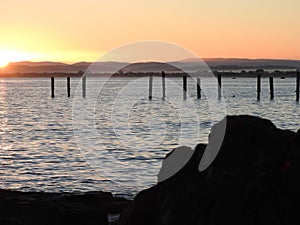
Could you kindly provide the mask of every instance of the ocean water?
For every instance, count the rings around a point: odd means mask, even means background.
[[[87,95],[86,99],[80,97],[81,91],[81,86],[78,78],[71,79],[71,98],[66,97],[66,79],[58,77],[55,81],[55,99],[50,98],[50,78],[0,79],[0,188],[28,191],[91,191],[102,190],[129,196],[156,183],[156,175],[160,168],[163,157],[172,149],[183,144],[193,147],[198,143],[206,143],[211,126],[225,115],[249,114],[270,119],[280,128],[297,131],[300,127],[300,105],[295,100],[295,78],[274,79],[275,89],[275,99],[271,101],[269,97],[269,88],[268,79],[262,79],[262,90],[260,103],[256,101],[256,79],[248,78],[222,78],[223,101],[217,101],[215,84],[205,83],[204,77],[202,83],[208,87],[204,92],[201,99],[196,99],[196,85],[190,78],[188,84],[188,100],[183,99],[182,78],[167,78],[166,83],[166,100],[162,100],[161,78],[154,76],[153,91],[153,101],[148,101],[148,84],[147,79],[125,78],[112,78],[107,81],[103,78],[91,78],[87,77]],[[91,126],[94,132],[90,132]]]

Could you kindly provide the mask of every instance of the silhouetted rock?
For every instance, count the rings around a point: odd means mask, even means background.
[[[251,116],[228,116],[221,122],[213,127],[208,146],[202,144],[198,145],[189,161],[180,171],[170,178],[159,183],[153,187],[139,193],[129,207],[121,216],[119,225],[170,225],[183,224],[187,225],[228,224],[234,225],[281,224],[300,224],[300,132],[296,133],[291,131],[278,129],[271,121]],[[222,123],[226,125],[224,139],[216,157],[214,158],[215,152],[214,145],[215,138],[222,130]],[[200,161],[211,157],[215,160],[202,172],[198,172]],[[163,168],[169,168],[165,164]]]
[[[108,225],[108,213],[121,213],[128,205],[129,201],[125,199],[113,197],[111,193],[103,192],[90,192],[78,194],[66,193],[33,193],[4,190],[0,190],[0,224],[3,225],[60,225]]]

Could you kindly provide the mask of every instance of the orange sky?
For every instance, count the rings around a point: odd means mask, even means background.
[[[201,57],[220,57],[277,58],[300,59],[300,0],[221,0],[216,1],[188,0],[113,0],[109,1],[99,0],[25,0],[1,0],[0,17],[0,66],[7,61],[17,61],[24,60],[41,61],[45,60],[69,62],[82,61],[95,61],[103,54],[111,49],[129,42],[145,40],[159,40],[171,42],[181,45],[195,52]]]

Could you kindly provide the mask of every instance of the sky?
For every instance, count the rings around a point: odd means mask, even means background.
[[[227,58],[265,58],[288,59],[300,59],[300,0],[294,0],[195,0],[104,0],[1,0],[0,15],[0,66],[5,64],[9,61],[59,61],[63,62],[94,61],[112,49],[127,43],[146,40],[157,40],[171,42],[182,46],[196,53],[199,57],[206,58],[222,57]]]

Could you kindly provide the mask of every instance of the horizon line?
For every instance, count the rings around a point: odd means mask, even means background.
[[[201,58],[192,58],[180,59],[173,61],[155,61],[157,60],[150,61],[152,60],[144,61],[142,60],[137,62],[162,62],[166,63],[171,62],[181,62],[187,60],[204,60],[202,61],[209,60],[271,60],[278,61],[282,60],[291,61],[300,61],[300,59],[284,58],[256,58],[238,57],[205,57]],[[72,65],[72,64],[81,63],[87,63],[106,62],[126,63],[133,63],[131,62],[125,62],[109,60],[110,61],[89,61],[85,60],[75,61],[70,61],[42,60],[41,61],[37,60],[20,60],[22,61],[17,61],[9,62],[8,66],[13,63],[60,63]]]

